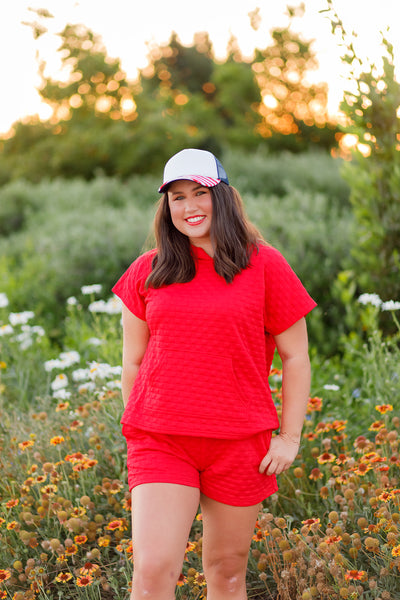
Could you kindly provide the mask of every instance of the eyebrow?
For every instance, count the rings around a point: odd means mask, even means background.
[[[200,184],[196,185],[192,188],[192,191],[194,191],[198,189],[206,187]],[[182,194],[184,192],[182,191],[170,191],[171,194],[174,195]]]

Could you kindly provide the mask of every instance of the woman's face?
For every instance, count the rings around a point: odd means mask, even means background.
[[[173,224],[180,232],[189,237],[191,243],[195,246],[202,247],[208,254],[213,255],[212,246],[210,236],[210,230],[212,218],[212,198],[210,189],[190,180],[177,180],[170,184],[168,191],[168,202]]]

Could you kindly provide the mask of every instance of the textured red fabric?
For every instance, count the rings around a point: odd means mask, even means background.
[[[262,245],[252,255],[250,265],[235,277],[230,284],[215,272],[213,260],[203,249],[192,247],[197,267],[195,278],[187,283],[145,289],[145,283],[155,251],[147,252],[132,263],[113,288],[130,311],[147,322],[150,332],[150,340],[122,418],[123,423],[154,432],[223,438],[241,438],[263,430],[276,429],[279,424],[268,383],[268,377],[275,348],[274,336],[283,332],[313,309],[316,305],[282,255],[272,247]]]
[[[129,490],[138,485],[152,483],[172,483],[199,488],[203,494],[219,502],[235,506],[249,506],[257,504],[278,490],[276,475],[268,476],[258,472],[259,465],[269,448],[272,431],[264,431],[243,439],[223,439],[153,433],[123,425],[122,431],[127,441],[127,461]]]

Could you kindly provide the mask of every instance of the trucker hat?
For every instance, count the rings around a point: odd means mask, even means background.
[[[221,163],[211,152],[197,149],[184,149],[170,158],[166,164],[164,170],[163,182],[158,191],[161,193],[165,191],[167,186],[174,181],[179,180],[190,180],[196,182],[205,187],[213,187],[220,183],[221,181],[229,185],[228,177]]]

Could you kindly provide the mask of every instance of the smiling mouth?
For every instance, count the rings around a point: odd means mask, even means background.
[[[202,222],[203,222],[206,217],[205,215],[201,215],[203,216],[199,216],[191,217],[186,219],[186,222],[191,225],[196,225]]]

